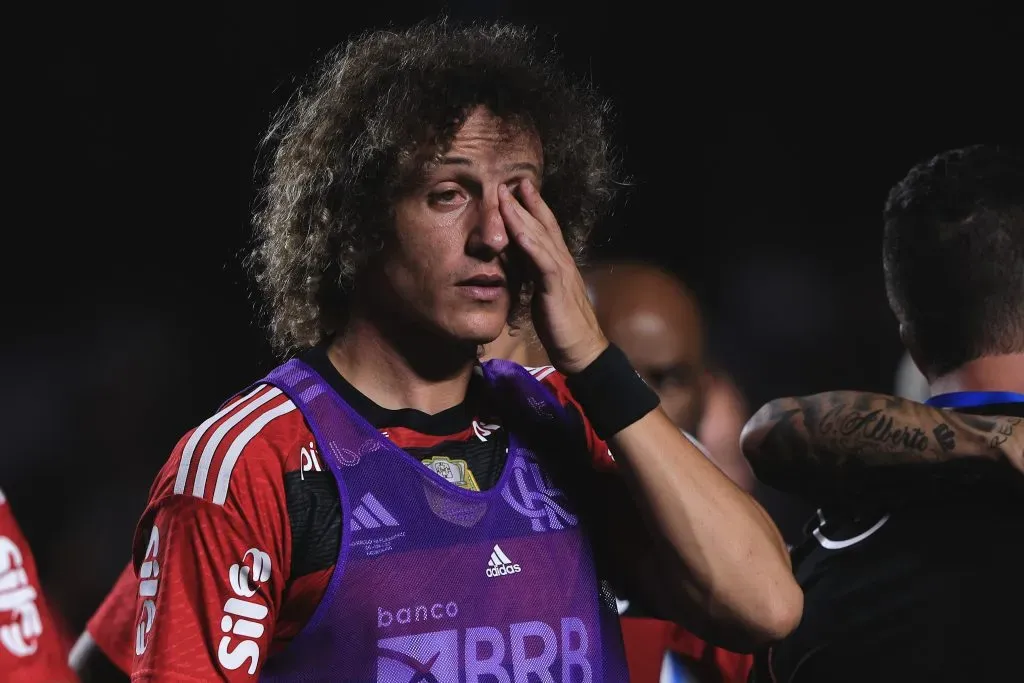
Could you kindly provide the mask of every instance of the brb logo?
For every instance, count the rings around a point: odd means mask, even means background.
[[[271,575],[271,558],[267,553],[251,547],[245,554],[240,563],[232,565],[229,570],[229,581],[234,595],[225,602],[220,627],[225,634],[218,644],[218,661],[227,669],[236,670],[249,661],[248,674],[255,673],[261,654],[258,640],[265,632],[263,621],[270,611],[262,602],[250,600],[256,593],[258,585],[267,582]],[[236,636],[242,640],[232,648]]]
[[[562,492],[552,485],[536,463],[518,454],[511,461],[512,477],[502,490],[502,495],[505,500],[516,512],[529,518],[534,531],[559,530],[577,525],[578,518],[563,508],[555,499],[563,496]]]
[[[42,622],[35,602],[37,595],[36,591],[31,585],[26,572],[23,567],[23,557],[18,546],[7,537],[0,536],[0,614],[10,613],[13,617],[10,622],[0,627],[0,641],[7,650],[18,657],[24,657],[32,654],[37,650],[39,637],[42,632]]]
[[[380,639],[377,651],[377,679],[378,683],[469,683],[513,683],[569,681],[580,683],[594,683],[593,667],[587,657],[589,640],[584,623],[577,617],[567,617],[555,628],[541,621],[514,623],[505,631],[488,626],[459,629]]]

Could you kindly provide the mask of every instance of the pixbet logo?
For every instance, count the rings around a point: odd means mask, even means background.
[[[322,472],[322,468],[313,442],[309,442],[308,449],[304,446],[300,451],[300,479],[304,479],[304,474],[311,471]]]
[[[232,565],[229,570],[229,582],[234,595],[225,602],[220,627],[225,634],[218,644],[218,661],[228,670],[236,670],[249,661],[247,672],[251,675],[255,673],[261,654],[260,646],[256,639],[261,638],[265,631],[263,621],[269,613],[267,606],[261,602],[249,600],[256,594],[258,585],[266,582],[271,576],[271,559],[268,554],[256,548],[250,548],[239,563]],[[232,647],[235,635],[243,640]]]

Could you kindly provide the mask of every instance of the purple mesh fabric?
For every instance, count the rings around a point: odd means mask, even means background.
[[[281,388],[303,413],[337,482],[346,525],[336,568],[321,603],[304,629],[286,649],[268,659],[260,680],[273,682],[406,683],[615,683],[629,680],[614,603],[601,600],[591,550],[563,493],[552,485],[533,454],[512,433],[507,464],[497,486],[486,492],[471,492],[453,485],[400,450],[348,406],[312,369],[295,359],[272,371],[265,381]],[[492,360],[482,370],[494,394],[538,422],[565,419],[561,404],[519,365]]]

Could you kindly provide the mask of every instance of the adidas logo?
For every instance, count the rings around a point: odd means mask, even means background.
[[[399,522],[395,519],[371,493],[366,493],[360,500],[359,504],[352,511],[352,518],[350,522],[350,527],[352,531],[377,528],[384,526],[392,527],[399,526]]]
[[[486,571],[486,576],[492,578],[517,573],[521,571],[520,564],[513,564],[498,545],[495,545],[492,552]]]

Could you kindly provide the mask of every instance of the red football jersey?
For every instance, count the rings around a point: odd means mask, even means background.
[[[130,674],[134,652],[134,643],[136,628],[136,598],[138,590],[138,583],[132,564],[128,563],[99,608],[89,620],[86,629],[93,641],[113,664],[126,674]]]
[[[64,683],[78,680],[67,665],[68,650],[43,597],[33,556],[3,495],[0,491],[0,679],[6,683]]]

